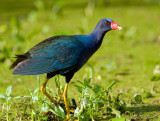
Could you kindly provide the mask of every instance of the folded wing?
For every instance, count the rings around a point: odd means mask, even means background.
[[[84,48],[83,44],[75,38],[72,36],[59,36],[57,37],[53,37],[43,41],[42,42],[38,44],[26,53],[23,55],[17,55],[17,60],[12,64],[11,68],[14,68],[13,74],[20,75],[33,75],[47,73],[57,71],[66,72],[71,71],[78,62],[78,60]]]

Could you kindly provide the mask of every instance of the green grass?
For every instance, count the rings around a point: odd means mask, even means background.
[[[83,2],[74,1],[73,3],[67,2],[64,7],[60,5],[60,11],[54,12],[49,8],[44,10],[40,7],[38,11],[32,2],[32,5],[27,4],[31,9],[25,9],[25,7],[21,6],[24,10],[21,11],[17,10],[13,11],[6,9],[8,7],[0,8],[0,16],[4,18],[0,26],[0,68],[0,93],[3,94],[6,92],[6,88],[12,85],[11,99],[10,103],[12,108],[9,113],[9,119],[16,118],[13,114],[22,114],[22,111],[26,108],[28,117],[33,118],[29,112],[33,108],[29,108],[32,104],[32,98],[26,99],[13,99],[13,97],[20,96],[29,95],[27,89],[28,87],[33,92],[37,87],[37,76],[16,76],[11,74],[13,70],[9,70],[9,66],[14,60],[14,55],[24,53],[36,44],[46,38],[56,35],[64,34],[68,35],[75,34],[87,34],[92,31],[99,20],[104,17],[111,18],[117,23],[125,29],[122,31],[112,31],[107,33],[101,47],[81,70],[76,73],[69,85],[69,98],[74,98],[78,102],[82,94],[77,91],[74,85],[78,85],[79,84],[77,80],[82,80],[86,77],[89,77],[89,68],[87,64],[90,64],[93,68],[93,74],[92,85],[97,84],[105,88],[113,79],[118,81],[112,88],[112,92],[115,97],[118,93],[123,93],[120,100],[124,101],[127,105],[125,114],[122,114],[122,117],[126,117],[126,119],[158,120],[160,111],[160,93],[159,86],[160,82],[155,82],[154,87],[154,92],[153,90],[151,78],[154,74],[153,73],[155,66],[160,64],[160,50],[159,29],[160,11],[158,5],[138,5],[129,6],[119,5],[113,6],[113,4],[106,6],[98,3],[94,9],[92,6],[87,7],[87,2]],[[134,95],[137,93],[141,95],[143,103],[138,104],[135,100]],[[6,114],[7,105],[4,105],[4,112],[0,113],[2,120],[6,120],[7,112]],[[54,79],[51,79],[47,86],[54,90],[55,84]],[[11,18],[11,16],[17,15],[24,14],[26,15],[19,20]],[[40,75],[40,83],[42,83],[46,75]],[[149,92],[154,97],[148,98],[146,97]],[[63,87],[64,85],[64,77],[60,80]],[[3,103],[0,104],[0,109],[3,109]],[[38,108],[34,107],[35,112]],[[22,104],[26,102],[26,106]],[[104,109],[100,112],[103,113]],[[7,11],[6,13],[1,11]],[[32,12],[29,10],[35,10]],[[20,119],[19,115],[17,119]],[[41,118],[44,118],[40,115]],[[110,118],[116,117],[114,116]]]

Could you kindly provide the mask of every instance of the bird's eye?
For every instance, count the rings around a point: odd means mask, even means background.
[[[107,25],[110,23],[108,21],[104,23]]]

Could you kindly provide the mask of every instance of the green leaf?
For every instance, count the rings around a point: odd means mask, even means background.
[[[27,88],[28,91],[31,97],[33,98],[33,94],[29,88]]]
[[[86,78],[84,80],[84,85],[87,86],[88,86],[91,81],[91,77],[90,79]]]
[[[38,100],[38,96],[35,96],[31,99],[34,101]]]
[[[123,118],[115,118],[111,120],[113,121],[125,121],[125,120],[124,116]]]
[[[77,80],[77,82],[83,85],[84,85],[81,81]]]
[[[146,98],[150,98],[155,97],[151,94],[153,93],[147,92],[146,94]]]
[[[95,84],[93,88],[93,91],[96,93],[101,92],[101,86],[100,86],[96,84]]]
[[[75,116],[78,115],[79,111],[79,107],[78,106],[75,110],[74,114]]]
[[[12,86],[9,86],[6,90],[6,95],[9,96],[10,96],[11,92]]]
[[[160,76],[158,75],[154,76],[156,75],[152,76],[150,80],[153,81],[159,81],[160,80]]]
[[[14,99],[20,99],[24,97],[21,96],[18,96],[14,97]]]
[[[27,96],[23,96],[23,98],[30,98],[32,96],[25,95]]]
[[[143,103],[142,100],[142,96],[138,94],[135,94],[134,97],[136,103]]]
[[[33,93],[35,94],[36,93],[40,90],[39,89],[38,87],[37,89],[35,89]]]
[[[12,98],[10,97],[6,97],[5,100],[8,101]]]
[[[55,106],[54,110],[52,109],[49,110],[59,117],[63,119],[65,119],[65,113],[63,109],[64,108],[59,107],[61,106],[57,107]]]
[[[57,88],[60,89],[60,85],[59,76],[58,74],[56,80],[55,78],[55,83]]]
[[[97,103],[99,107],[103,107],[104,106],[104,102],[103,101],[95,100],[91,102],[93,103]]]
[[[6,97],[2,94],[0,94],[0,98],[4,98]]]
[[[112,81],[108,86],[107,84],[106,90],[109,91],[116,83],[116,81]]]
[[[112,109],[112,113],[116,115],[117,117],[121,118],[121,112],[113,108]]]
[[[65,118],[65,113],[62,107],[60,106],[59,105],[59,110],[60,114],[63,119]]]
[[[76,88],[78,92],[82,93],[82,89],[83,90],[81,86],[75,85],[74,85]]]

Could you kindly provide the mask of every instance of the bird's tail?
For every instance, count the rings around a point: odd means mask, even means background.
[[[15,68],[18,64],[19,63],[27,59],[28,59],[28,58],[30,54],[28,51],[27,53],[26,53],[22,55],[16,55],[15,59],[16,57],[16,61],[10,66],[10,70],[11,69]]]

